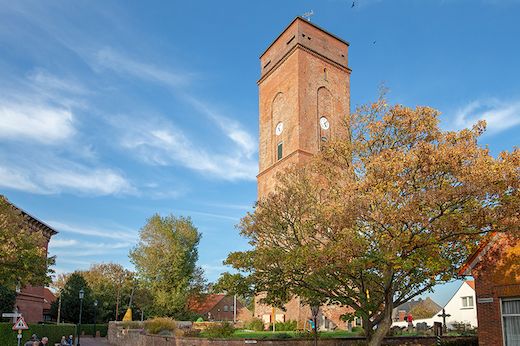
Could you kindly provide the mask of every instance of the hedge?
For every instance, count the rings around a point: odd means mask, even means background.
[[[97,325],[91,324],[82,324],[81,326],[81,330],[82,334],[89,335],[94,335],[94,327],[95,325],[95,330],[99,332],[101,337],[105,337],[107,335],[108,329],[108,324],[95,324]]]
[[[60,342],[62,336],[75,335],[76,331],[76,326],[73,324],[62,324],[58,325],[54,324],[29,324],[29,330],[24,330],[22,334],[22,345],[29,340],[32,334],[36,334],[40,338],[45,336],[49,338],[49,344],[52,345]],[[17,346],[17,332],[12,330],[13,323],[0,323],[0,345],[5,346]]]

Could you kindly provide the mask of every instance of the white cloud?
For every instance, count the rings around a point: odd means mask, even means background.
[[[49,248],[51,249],[58,248],[65,248],[79,244],[78,243],[78,241],[74,239],[57,239],[51,238],[51,240],[49,244]]]
[[[453,124],[455,128],[469,128],[480,120],[485,120],[487,124],[487,132],[491,134],[495,134],[506,130],[512,127],[520,125],[520,101],[506,102],[495,99],[489,99],[487,100],[479,100],[473,101],[463,107],[455,113],[455,123]]]
[[[72,190],[78,191],[82,193],[96,195],[107,195],[125,193],[132,193],[134,192],[128,181],[118,173],[110,169],[85,169],[81,168],[80,170],[72,171],[61,170],[48,172],[42,177],[43,183],[53,191]]]
[[[121,54],[110,48],[105,48],[98,51],[95,56],[95,65],[98,66],[110,69],[116,72],[121,73],[143,79],[161,83],[173,87],[175,87],[187,84],[191,78],[189,74],[185,73],[177,73],[169,71],[163,67],[155,66],[151,64],[143,63]]]
[[[69,233],[78,234],[100,238],[106,238],[119,240],[123,242],[135,242],[138,238],[137,231],[129,229],[119,228],[115,229],[108,227],[88,227],[75,225],[58,221],[52,220],[47,220],[46,223],[57,230],[62,233]]]
[[[132,194],[136,193],[135,188],[119,173],[110,169],[102,168],[94,168],[88,167],[64,160],[51,159],[46,163],[29,160],[29,163],[20,162],[16,165],[13,161],[8,164],[9,160],[0,161],[0,186],[12,189],[35,193],[48,194],[67,192],[78,194],[92,195],[97,196],[105,195]]]
[[[229,118],[217,113],[216,111],[200,100],[197,99],[190,96],[185,96],[186,99],[199,111],[204,114],[216,123],[219,127],[226,135],[229,138],[238,145],[240,149],[247,157],[251,157],[257,150],[257,140],[243,128],[241,124]]]
[[[37,69],[30,72],[27,77],[33,86],[46,95],[50,91],[71,94],[87,94],[88,92],[87,88],[80,83],[76,81],[68,79],[61,78],[46,71],[42,69]]]
[[[133,153],[137,153],[141,159],[153,164],[162,165],[170,165],[176,163],[180,164],[190,169],[226,180],[254,180],[257,172],[257,164],[255,160],[246,157],[240,152],[233,152],[225,154],[211,153],[196,145],[180,131],[175,128],[170,124],[165,124],[159,127],[149,127],[145,124],[134,124],[131,128],[127,127],[123,130],[121,145]],[[120,122],[121,123],[130,124],[130,121]]]
[[[14,169],[0,166],[0,186],[13,189],[18,190],[35,193],[43,193],[44,191],[36,184],[32,181],[28,175],[28,172],[21,171]]]
[[[84,257],[100,255],[112,253],[115,251],[123,250],[127,251],[136,244],[132,242],[102,243],[98,242],[95,243],[82,241],[81,243],[74,240],[60,242],[57,239],[57,244],[51,241],[49,245],[50,251],[52,252],[59,249],[68,248],[73,245],[75,249],[76,248],[81,249],[81,251],[75,251],[67,252],[66,255],[67,258],[72,257]]]
[[[73,116],[70,110],[45,104],[31,103],[10,103],[0,100],[0,138],[15,140],[31,140],[46,144],[50,144],[70,138],[75,132],[73,121]]]

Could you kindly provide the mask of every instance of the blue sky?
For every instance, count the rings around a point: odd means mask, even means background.
[[[61,232],[50,243],[50,253],[57,256],[56,272],[60,273],[88,267],[91,263],[113,261],[131,267],[127,255],[146,219],[155,213],[191,216],[203,236],[200,248],[200,264],[212,281],[225,269],[221,264],[228,252],[248,246],[233,227],[256,200],[258,101],[256,82],[259,76],[259,55],[294,17],[312,9],[315,23],[350,42],[351,100],[353,107],[374,99],[382,81],[390,88],[390,101],[407,105],[429,105],[442,111],[442,126],[447,129],[463,128],[484,117],[490,129],[481,142],[495,154],[520,143],[520,48],[518,44],[520,0],[408,0],[357,0],[353,9],[349,0],[295,1],[173,1],[164,2],[96,1],[0,1],[0,193]],[[459,283],[439,288],[433,298],[444,304]]]

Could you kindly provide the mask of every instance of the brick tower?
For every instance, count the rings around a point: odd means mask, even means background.
[[[318,151],[322,142],[331,138],[340,128],[350,109],[350,70],[348,66],[348,43],[297,16],[260,57],[261,65],[261,76],[259,82],[259,128],[260,134],[258,188],[258,198],[262,198],[274,189],[276,173],[293,163],[301,163]]]
[[[348,66],[348,43],[300,17],[296,17],[274,41],[261,56],[261,76],[258,82],[259,90],[259,171],[257,178],[259,200],[275,190],[276,174],[291,165],[303,163],[314,154],[320,150],[320,146],[339,132],[350,111],[350,70]],[[256,296],[255,317],[262,318],[264,322],[297,320],[301,329],[310,315],[309,307],[303,306],[297,296],[286,305],[286,311],[277,310],[257,302],[261,296]],[[322,317],[323,327],[328,319],[340,327],[345,326],[338,320],[342,312],[324,307]]]

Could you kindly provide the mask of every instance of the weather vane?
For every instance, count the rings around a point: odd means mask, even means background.
[[[314,13],[313,10],[310,10],[310,11],[303,14],[302,17],[305,19],[310,22],[311,20],[311,16],[315,14]]]

